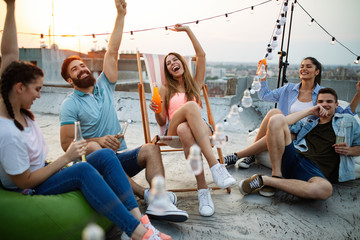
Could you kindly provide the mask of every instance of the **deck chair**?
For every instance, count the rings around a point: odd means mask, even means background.
[[[178,151],[183,151],[182,145],[180,140],[178,136],[164,136],[166,126],[159,126],[160,130],[160,134],[156,135],[152,140],[150,134],[149,120],[147,110],[147,106],[146,102],[143,78],[142,74],[141,59],[141,55],[137,50],[137,59],[140,82],[138,86],[139,95],[142,118],[145,143],[153,143],[159,145],[160,147],[164,146],[168,146],[173,149],[161,149],[161,152]],[[159,86],[165,83],[165,78],[162,73],[164,72],[163,59],[166,55],[146,54],[142,54],[142,56],[144,59],[146,68],[150,82],[150,87],[152,92],[153,83],[155,83]],[[208,90],[207,85],[204,84],[202,87],[202,91],[206,106],[207,112],[208,121],[211,126],[215,129],[215,122],[211,111],[209,99],[208,94]],[[217,151],[221,164],[224,164],[224,160],[221,148],[217,148]],[[193,191],[198,191],[195,187],[194,189],[175,189],[170,191],[178,192]],[[192,61],[192,57],[184,57],[189,67],[190,71],[192,71],[191,63]],[[231,189],[227,187],[227,192],[230,193]],[[211,189],[217,190],[221,188],[215,187]],[[211,135],[210,138],[211,141]]]

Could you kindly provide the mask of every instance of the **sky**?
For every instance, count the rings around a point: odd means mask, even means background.
[[[277,19],[282,11],[282,4],[278,5],[276,0],[257,6],[267,0],[137,0],[136,0],[127,0],[128,5],[123,38],[119,52],[134,52],[138,50],[145,53],[158,53],[165,54],[171,51],[175,51],[185,55],[194,55],[194,49],[185,32],[172,32],[166,36],[164,27],[176,24],[200,20],[199,24],[188,24],[199,40],[206,53],[207,61],[238,62],[256,62],[264,57],[267,45],[272,37]],[[352,62],[357,58],[338,43],[330,44],[331,36],[334,37],[358,56],[360,55],[360,0],[298,0],[305,10],[332,35],[328,36],[315,22],[310,27],[308,23],[311,19],[299,6],[295,5],[291,27],[291,31],[288,60],[290,64],[300,65],[301,60],[305,57],[312,56],[318,59],[322,63],[328,65],[348,65],[357,66]],[[19,34],[19,47],[36,48],[40,46],[40,33],[48,35],[50,30],[51,34],[62,35],[66,34],[79,35],[110,33],[113,28],[116,15],[114,0],[16,0],[16,15],[18,32],[28,34]],[[46,44],[55,43],[62,49],[70,49],[83,52],[87,52],[93,49],[99,50],[107,46],[108,35],[98,35],[96,45],[91,37],[60,37],[50,38],[45,36]],[[6,6],[4,1],[0,1],[0,30],[3,29]],[[225,14],[252,6],[256,6],[252,15],[249,8],[229,15],[230,20],[226,21]],[[274,58],[269,62],[275,64],[280,60],[277,53],[280,49],[280,44],[275,50]],[[287,51],[288,27],[285,32],[285,37],[283,50]],[[136,32],[147,28],[162,28],[149,31]],[[290,26],[290,6],[286,26]],[[134,31],[134,40],[130,39],[129,31]],[[218,15],[222,17],[200,21]],[[289,6],[294,2],[289,0]],[[277,37],[281,41],[282,36]]]

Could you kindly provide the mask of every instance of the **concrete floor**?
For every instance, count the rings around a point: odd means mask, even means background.
[[[185,192],[177,193],[178,208],[188,211],[189,219],[182,223],[172,223],[152,220],[153,224],[161,231],[172,236],[175,240],[182,239],[360,239],[360,203],[359,199],[360,193],[360,180],[334,185],[334,192],[332,197],[324,201],[303,200],[283,192],[277,192],[274,197],[266,198],[256,194],[244,196],[239,192],[237,185],[239,181],[256,173],[270,174],[270,169],[260,165],[256,165],[247,170],[240,170],[233,167],[228,168],[229,172],[236,178],[237,184],[233,186],[230,195],[224,190],[212,191],[212,196],[216,209],[215,214],[211,217],[201,217],[198,212],[198,201],[196,192]],[[195,187],[195,179],[186,169],[186,163],[182,152],[162,154],[166,172],[167,189]],[[60,146],[58,116],[52,115],[37,115],[37,121],[43,132],[50,149],[49,160],[54,160],[63,153]],[[224,154],[228,154],[246,147],[247,130],[254,128],[254,123],[244,124],[250,129],[226,129],[229,137],[229,142],[224,149]],[[144,143],[141,123],[134,123],[129,126],[126,137],[129,148],[133,148]],[[108,235],[108,239],[120,239],[120,232],[115,228]],[[143,172],[134,177],[136,181],[144,186],[148,185],[144,179]],[[205,172],[210,186],[214,186],[211,175],[207,166],[205,166]],[[139,200],[140,209],[145,213],[145,205],[143,200]],[[157,131],[157,126],[151,124],[151,130],[154,135]]]

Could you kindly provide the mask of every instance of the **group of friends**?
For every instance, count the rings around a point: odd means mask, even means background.
[[[1,63],[0,136],[0,178],[2,186],[9,191],[25,192],[35,195],[55,195],[77,190],[81,191],[90,205],[116,225],[131,239],[171,239],[169,235],[159,232],[150,222],[149,218],[180,222],[188,220],[187,212],[176,208],[177,196],[172,192],[166,192],[161,212],[150,200],[150,188],[144,188],[130,178],[145,169],[145,176],[150,187],[153,178],[158,175],[165,176],[160,150],[156,144],[145,144],[129,151],[125,141],[119,142],[120,125],[114,106],[115,85],[118,78],[118,53],[121,42],[127,6],[125,0],[115,0],[117,15],[104,59],[102,72],[96,80],[92,73],[80,57],[72,56],[65,59],[61,68],[61,76],[74,88],[74,92],[65,98],[60,111],[60,131],[61,145],[65,153],[50,164],[46,164],[47,145],[30,109],[34,101],[39,98],[44,79],[44,73],[39,67],[27,62],[19,61],[15,15],[15,0],[6,0],[7,10],[1,44],[2,59]],[[261,80],[260,99],[276,102],[280,105],[266,115],[260,127],[254,143],[243,150],[225,157],[225,165],[219,163],[213,152],[208,136],[213,134],[213,129],[201,116],[201,104],[200,89],[204,83],[205,71],[205,52],[189,26],[177,24],[171,30],[187,34],[195,50],[197,63],[196,74],[192,76],[183,57],[177,53],[171,52],[163,59],[166,82],[159,90],[162,100],[162,111],[154,115],[159,126],[166,125],[166,135],[180,137],[186,159],[191,146],[196,142],[208,164],[215,184],[221,188],[229,188],[237,182],[229,173],[226,167],[238,162],[239,166],[248,167],[253,163],[255,154],[268,150],[272,167],[272,176],[257,174],[238,183],[240,191],[244,195],[259,191],[262,196],[273,196],[278,189],[302,198],[317,199],[328,199],[332,194],[332,183],[355,180],[355,165],[353,156],[360,155],[360,125],[354,117],[360,98],[360,82],[356,86],[357,91],[350,105],[344,109],[338,106],[338,97],[333,89],[320,87],[322,65],[314,58],[304,58],[299,71],[301,82],[270,91],[265,78]],[[195,176],[197,184],[200,216],[212,216],[216,210],[203,172]],[[80,122],[84,140],[74,141],[74,124],[76,120]],[[336,134],[340,125],[345,126],[346,142],[336,143]],[[141,213],[135,195],[144,200],[147,205],[145,214]],[[66,166],[86,153],[86,162]],[[149,108],[155,112],[160,107],[151,101]]]

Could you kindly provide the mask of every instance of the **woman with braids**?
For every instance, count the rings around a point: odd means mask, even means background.
[[[110,149],[102,149],[87,156],[87,162],[83,162],[64,168],[67,164],[79,158],[86,151],[86,140],[72,142],[66,153],[50,164],[46,165],[45,161],[47,152],[47,146],[30,110],[31,106],[36,99],[40,97],[40,91],[43,85],[44,75],[41,69],[29,63],[17,61],[18,53],[15,17],[15,0],[4,0],[7,4],[7,11],[1,46],[2,59],[1,72],[1,92],[2,100],[0,104],[0,177],[2,186],[7,190],[39,195],[55,195],[77,190],[81,191],[91,206],[97,211],[109,219],[133,239],[171,239],[171,237],[161,233],[151,225],[147,216],[142,216],[128,180],[124,171],[114,152]],[[116,0],[117,6],[126,9],[126,2]]]
[[[179,136],[184,148],[185,157],[187,158],[191,146],[196,142],[199,146],[208,163],[215,183],[221,188],[227,188],[236,183],[234,178],[230,175],[224,166],[218,163],[211,147],[209,136],[213,132],[202,118],[199,105],[201,105],[200,94],[200,90],[203,84],[205,73],[205,53],[196,37],[188,26],[177,24],[172,30],[179,32],[186,32],[192,43],[196,53],[197,66],[195,74],[193,78],[183,57],[177,53],[170,53],[164,58],[165,84],[161,86],[160,91],[161,98],[164,99],[162,106],[162,111],[159,113],[155,113],[156,120],[160,126],[165,125],[167,120],[169,121],[165,134],[171,136]],[[203,170],[199,175],[195,176],[198,187],[199,211],[202,216],[213,216],[215,209],[205,178]],[[158,107],[154,102],[151,102],[150,109],[156,111]]]
[[[268,87],[266,77],[261,80],[261,88],[258,95],[261,100],[279,103],[278,104],[278,108],[270,110],[265,117],[261,124],[253,144],[243,150],[224,157],[225,161],[227,165],[236,164],[237,167],[244,168],[249,168],[255,161],[255,154],[266,151],[265,136],[268,123],[270,118],[276,114],[283,113],[285,116],[305,109],[316,105],[316,101],[319,91],[319,90],[324,87],[320,86],[321,81],[322,65],[318,60],[312,57],[306,57],[301,63],[299,71],[300,82],[296,84],[294,83],[288,83],[287,85],[271,91]],[[335,111],[339,113],[348,113],[354,115],[356,114],[356,108],[360,100],[360,82],[358,82],[356,86],[357,91],[354,96],[350,104],[344,109],[339,106]]]

